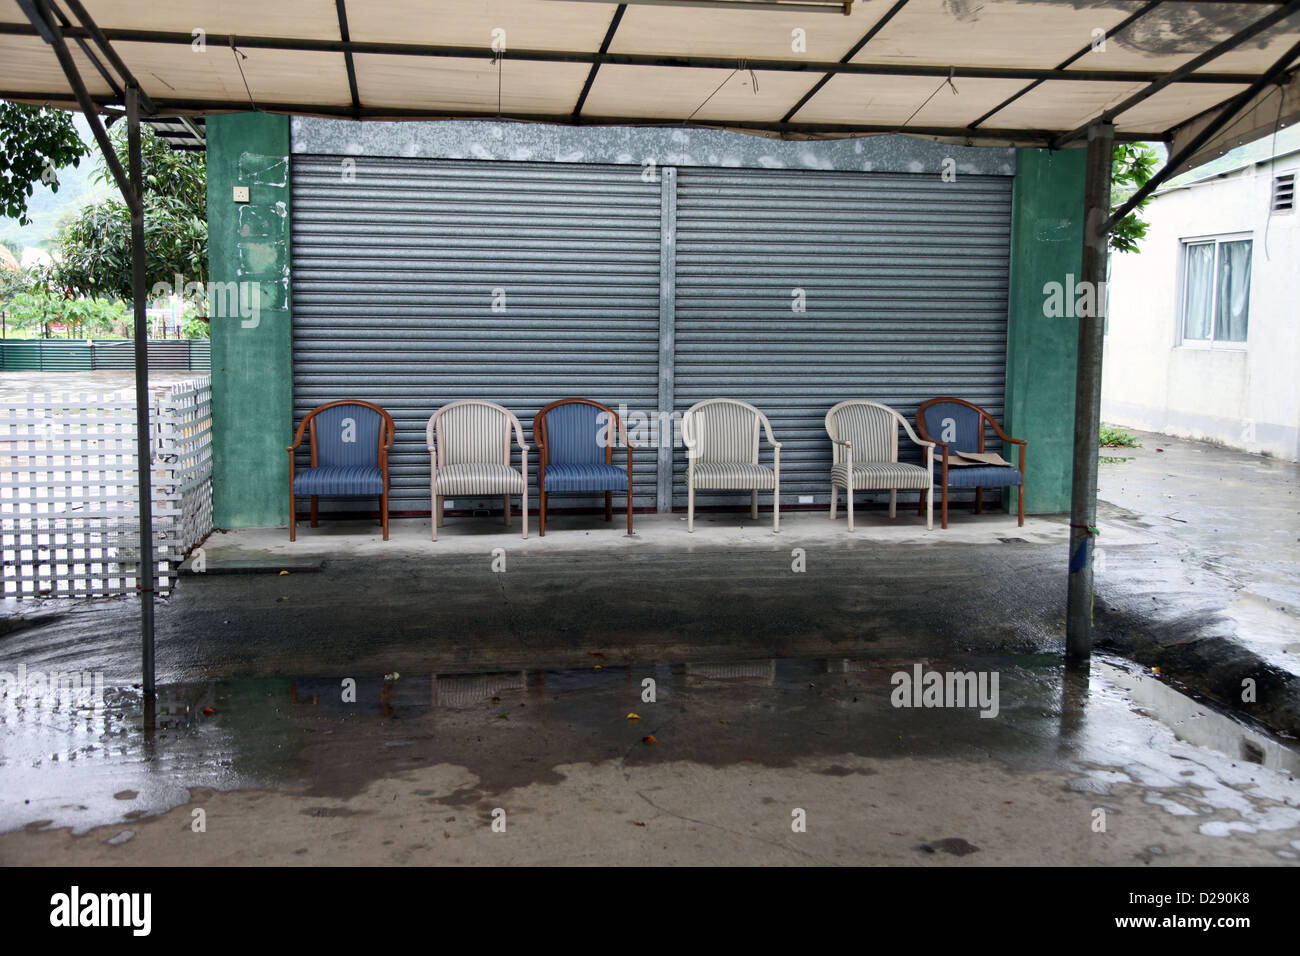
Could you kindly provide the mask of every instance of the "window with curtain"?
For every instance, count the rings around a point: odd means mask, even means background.
[[[1184,282],[1182,304],[1181,338],[1185,342],[1200,344],[1245,344],[1247,337],[1252,250],[1253,244],[1251,239],[1210,239],[1184,242]]]

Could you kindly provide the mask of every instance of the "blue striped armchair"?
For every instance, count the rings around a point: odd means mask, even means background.
[[[572,492],[605,493],[605,521],[612,521],[613,512],[612,499],[614,492],[625,492],[627,497],[627,534],[633,534],[633,476],[632,453],[623,422],[612,408],[589,399],[569,398],[553,402],[542,408],[533,420],[533,435],[539,449],[539,535],[545,536],[549,493]],[[613,447],[617,440],[627,449],[627,469],[612,465]]]
[[[521,496],[522,538],[528,537],[528,445],[523,442],[523,428],[518,418],[505,407],[493,402],[469,399],[452,402],[442,407],[429,419],[426,430],[427,446],[431,456],[432,540],[438,541],[438,528],[444,524],[443,503],[447,495],[473,497],[501,494],[504,502],[504,522],[508,528],[511,520],[511,495]],[[520,450],[521,469],[510,467],[510,442],[512,429]]]
[[[939,485],[941,497],[941,526],[946,529],[948,524],[948,488],[975,488],[974,513],[982,513],[982,487],[1018,487],[1018,525],[1023,527],[1027,442],[1008,436],[990,413],[981,407],[959,398],[943,397],[928,400],[920,405],[917,412],[917,427],[922,435],[935,441],[942,452],[941,460],[934,462],[935,481]],[[994,430],[1004,446],[1018,445],[1018,466],[978,463],[958,465],[953,463],[963,452],[985,454],[985,422]]]
[[[290,541],[296,540],[296,497],[310,496],[310,526],[318,527],[318,500],[320,496],[340,497],[379,496],[383,540],[389,537],[388,495],[389,491],[388,454],[395,436],[394,422],[388,412],[378,405],[362,400],[339,400],[321,405],[305,415],[296,432],[293,444],[287,447],[289,459],[290,511],[289,531]],[[309,442],[310,468],[296,470],[296,452],[307,435]]]

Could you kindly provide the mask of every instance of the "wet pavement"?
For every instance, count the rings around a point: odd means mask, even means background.
[[[1070,674],[1053,655],[964,655],[924,661],[924,670],[997,674],[997,709],[895,706],[896,673],[913,672],[914,659],[827,658],[610,666],[464,674],[405,674],[357,682],[355,703],[345,702],[340,679],[250,678],[168,686],[160,690],[156,729],[144,734],[138,693],[111,691],[102,705],[50,706],[10,698],[4,707],[1,862],[316,863],[574,862],[1288,864],[1300,860],[1300,754],[1184,698],[1133,665],[1097,660],[1090,675]],[[790,828],[796,812],[805,813],[806,832]],[[203,810],[205,831],[194,833],[195,810]],[[504,812],[506,832],[491,830]]]
[[[522,542],[493,521],[451,520],[437,547],[427,542],[427,522],[395,522],[394,542],[382,543],[367,522],[304,527],[292,552],[279,530],[210,537],[206,572],[188,576],[159,608],[157,724],[146,734],[138,688],[139,635],[131,601],[10,605],[0,623],[0,669],[102,672],[105,699],[77,705],[0,692],[0,862],[696,862],[1286,864],[1300,860],[1300,763],[1287,735],[1300,727],[1295,677],[1296,466],[1150,437],[1128,462],[1103,466],[1097,657],[1086,679],[1063,668],[1065,519],[954,514],[950,532],[926,532],[914,514],[866,512],[855,536],[814,513],[784,514],[779,538],[741,514],[708,515],[689,539],[672,516],[647,516],[636,539],[609,532],[600,520],[567,515],[546,538]],[[892,676],[917,669],[998,678],[996,717],[967,706],[895,707]],[[1173,477],[1192,461],[1203,478],[1193,491]],[[493,572],[491,548],[506,548],[508,571]],[[342,700],[343,680],[356,680],[356,702]],[[207,833],[194,834],[194,810],[204,810]],[[807,832],[790,829],[795,811],[806,812]],[[504,834],[492,831],[498,809],[510,822]],[[645,679],[655,681],[656,700],[643,700]],[[1218,481],[1227,500],[1201,493]]]
[[[1164,621],[1193,614],[1217,615],[1229,624],[1233,639],[1269,663],[1292,674],[1300,674],[1300,463],[1237,452],[1205,443],[1184,441],[1152,433],[1132,431],[1142,447],[1106,449],[1109,456],[1127,460],[1099,466],[1099,498],[1111,505],[1107,514],[1130,529],[1155,536],[1159,561],[1141,550],[1108,548],[1105,535],[1097,540],[1105,561],[1098,574],[1104,589],[1118,589],[1121,604],[1125,585],[1158,589],[1162,582],[1169,599],[1153,601],[1152,614]]]

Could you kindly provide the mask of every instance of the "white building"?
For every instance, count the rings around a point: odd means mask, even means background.
[[[1300,177],[1300,127],[1234,150],[1220,159],[1173,179],[1155,195],[1141,216],[1151,224],[1140,253],[1112,254],[1101,416],[1105,422],[1216,443],[1252,452],[1300,461],[1300,219],[1295,210],[1297,181]]]

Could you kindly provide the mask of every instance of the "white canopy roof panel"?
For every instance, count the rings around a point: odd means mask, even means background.
[[[0,0],[0,97],[75,109],[72,86],[28,14],[47,3],[60,24],[90,96],[108,109],[122,102],[121,83],[93,34],[97,27],[149,97],[158,115],[185,115],[250,109],[357,118],[499,117],[552,122],[690,124],[809,136],[904,132],[970,143],[1066,144],[1065,135],[1139,94],[1149,93],[1113,115],[1119,139],[1172,138],[1241,91],[1300,43],[1300,2],[1141,0],[856,0],[815,9],[816,0],[785,6],[786,0],[642,0],[623,4],[607,0],[171,0]],[[1166,83],[1161,80],[1221,43],[1225,50]],[[1283,102],[1282,126],[1300,112],[1294,94]],[[1274,109],[1285,94],[1276,86],[1260,94]],[[1257,108],[1251,130],[1270,131]]]

